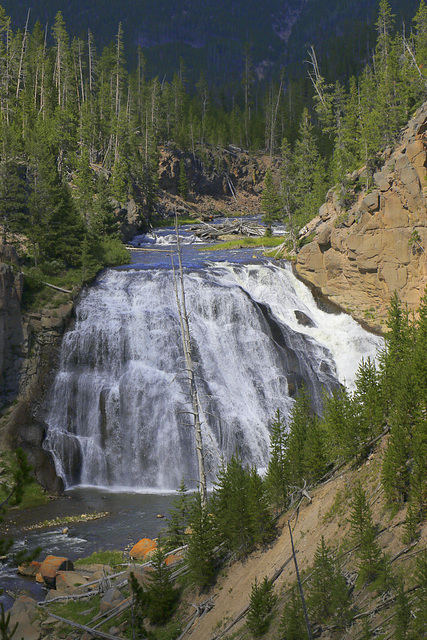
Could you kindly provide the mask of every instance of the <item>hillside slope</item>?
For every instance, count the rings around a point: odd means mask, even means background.
[[[344,196],[335,189],[330,190],[317,218],[310,222],[304,230],[305,240],[313,240],[302,248],[297,257],[296,270],[303,279],[318,288],[333,301],[357,318],[381,329],[384,325],[391,296],[396,291],[403,302],[413,311],[417,309],[427,283],[427,103],[425,103],[401,133],[395,149],[385,149],[380,158],[382,166],[370,179],[365,166],[351,176],[349,191]]]
[[[288,524],[290,516],[299,570],[308,579],[318,543],[323,535],[327,544],[335,550],[348,584],[353,585],[352,601],[353,611],[358,617],[354,623],[346,632],[325,626],[316,628],[316,637],[330,640],[344,637],[348,640],[360,638],[363,619],[369,618],[371,630],[381,629],[384,638],[394,638],[395,621],[394,614],[395,592],[382,593],[366,585],[355,587],[357,572],[356,547],[349,537],[350,527],[349,521],[351,494],[357,483],[361,482],[369,498],[374,523],[377,525],[377,540],[382,550],[389,557],[391,570],[394,575],[403,575],[406,589],[412,588],[415,582],[414,573],[415,560],[427,546],[427,524],[423,526],[418,542],[409,546],[402,541],[404,531],[405,509],[393,514],[386,507],[380,481],[381,460],[386,444],[385,438],[377,449],[361,467],[347,468],[311,493],[312,503],[304,497],[298,512],[292,509],[280,519],[280,535],[268,549],[259,550],[224,570],[213,592],[198,597],[194,594],[188,600],[193,604],[199,604],[211,597],[213,606],[182,639],[211,640],[222,638],[252,638],[245,627],[246,615],[239,617],[249,604],[252,585],[257,577],[258,584],[266,576],[271,579],[283,566],[283,570],[275,583],[275,592],[279,597],[272,625],[266,637],[277,638],[280,619],[284,605],[289,599],[289,590],[296,580]]]

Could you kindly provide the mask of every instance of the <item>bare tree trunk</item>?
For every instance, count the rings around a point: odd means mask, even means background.
[[[207,487],[200,415],[201,411],[194,371],[194,365],[191,353],[191,340],[188,315],[186,308],[186,301],[183,277],[183,272],[181,250],[179,240],[178,225],[176,217],[176,232],[179,267],[179,277],[176,274],[172,255],[172,264],[174,279],[175,292],[180,322],[181,334],[185,358],[187,378],[190,390],[192,405],[192,414],[194,422],[196,452],[198,464],[199,484],[199,489],[202,507],[204,510],[207,505]],[[180,286],[178,287],[178,277]]]
[[[28,32],[28,25],[30,13],[30,9],[28,9],[27,17],[24,31],[22,43],[20,60],[18,74],[17,81],[16,100],[19,96],[20,87],[23,62],[25,52],[27,36]]]

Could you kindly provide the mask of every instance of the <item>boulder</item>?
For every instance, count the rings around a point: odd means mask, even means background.
[[[373,213],[379,209],[380,201],[380,196],[378,190],[374,190],[374,191],[366,195],[362,200],[360,208],[362,212]]]
[[[332,227],[328,226],[327,224],[322,230],[317,237],[317,244],[322,247],[329,245],[330,243],[332,231]]]
[[[119,605],[119,604],[125,600],[125,598],[121,591],[114,587],[111,587],[104,595],[100,603],[100,613],[105,613],[113,609]]]
[[[53,599],[64,595],[64,592],[59,591],[55,589],[50,589],[47,593],[45,597],[45,602],[49,601]]]
[[[36,561],[32,561],[31,563],[25,563],[21,565],[18,566],[18,573],[21,575],[28,577],[36,577],[36,575],[41,572],[40,571],[41,563]]]
[[[37,602],[28,596],[20,596],[15,602],[10,610],[9,631],[13,629],[16,624],[18,625],[13,637],[19,638],[23,638],[26,640],[39,640],[40,636],[40,633],[33,623],[36,619],[37,615]]]
[[[59,557],[50,555],[43,561],[40,568],[40,572],[43,578],[45,585],[50,588],[55,588],[56,584],[56,577],[59,571],[73,571],[74,569],[73,563],[68,559],[64,557]]]
[[[71,592],[76,588],[87,583],[89,581],[83,575],[75,571],[58,571],[56,577],[56,590],[63,592]]]
[[[154,540],[147,538],[143,538],[137,543],[133,547],[130,552],[130,556],[132,559],[145,560],[148,553],[155,550],[157,548],[157,544]]]
[[[314,327],[316,326],[314,322],[303,312],[299,310],[294,310],[294,314],[299,324],[303,326],[310,327]]]

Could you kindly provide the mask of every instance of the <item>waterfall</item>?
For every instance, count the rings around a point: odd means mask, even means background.
[[[47,428],[46,447],[53,454],[57,471],[68,487],[78,484],[144,490],[176,489],[183,477],[193,487],[197,476],[190,408],[172,274],[170,269],[122,269],[105,271],[87,291],[77,306],[75,326],[64,335],[59,367],[43,410]],[[242,265],[220,264],[186,271],[184,277],[199,392],[205,415],[203,435],[212,480],[220,458],[228,459],[236,450],[248,462],[262,468],[268,463],[269,422],[277,408],[288,417],[297,388],[304,383],[311,394],[314,408],[320,410],[323,390],[330,391],[340,382],[351,386],[361,356],[374,356],[380,340],[364,331],[349,316],[329,314],[318,309],[308,289],[295,278],[290,270],[270,265]]]

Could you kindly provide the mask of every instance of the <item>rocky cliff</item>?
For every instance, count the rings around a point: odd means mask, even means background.
[[[21,310],[21,301],[23,293],[23,275],[20,270],[18,256],[13,246],[0,245],[0,409],[5,409],[0,424],[0,448],[22,447],[26,451],[28,459],[40,484],[50,490],[62,490],[61,482],[57,477],[49,457],[43,449],[42,444],[45,434],[44,426],[37,421],[36,410],[39,402],[46,388],[59,351],[60,341],[73,309],[73,302],[25,314]]]
[[[427,103],[425,103],[401,133],[395,148],[385,150],[380,159],[382,167],[371,177],[365,167],[351,175],[350,188],[344,196],[335,189],[331,190],[317,217],[303,231],[303,237],[309,241],[297,255],[296,270],[303,279],[316,287],[331,300],[360,320],[377,329],[384,329],[389,301],[395,291],[410,310],[416,310],[423,295],[427,282]]]

